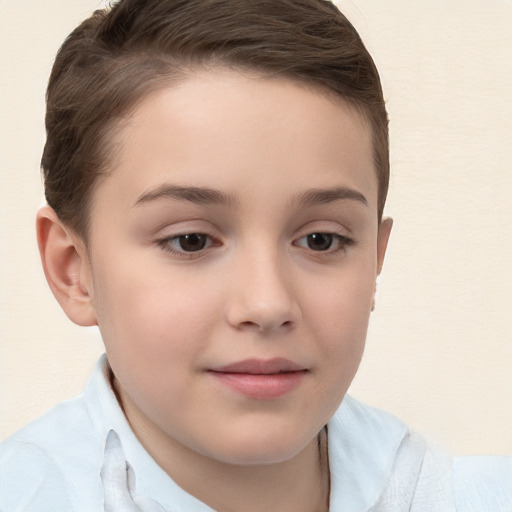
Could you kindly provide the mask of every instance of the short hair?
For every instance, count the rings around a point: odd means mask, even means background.
[[[378,214],[381,219],[387,193],[389,176],[388,120],[378,71],[356,30],[330,0],[119,0],[112,7],[96,11],[70,34],[58,52],[51,74],[47,91],[46,133],[47,137],[41,162],[47,203],[54,209],[60,219],[86,240],[89,224],[91,196],[100,177],[107,174],[115,152],[112,143],[119,123],[147,93],[189,76],[200,67],[221,66],[287,78],[335,92],[362,113],[371,130],[374,162],[378,185]]]

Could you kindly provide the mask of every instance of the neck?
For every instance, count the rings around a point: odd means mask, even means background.
[[[160,450],[152,455],[160,466],[169,474],[178,485],[218,512],[279,512],[292,510],[296,512],[324,512],[328,509],[329,489],[329,473],[327,457],[327,442],[325,432],[321,432],[318,439],[314,439],[299,453],[293,458],[283,462],[265,465],[245,466],[227,464],[207,458],[185,448],[181,453],[173,448],[167,457],[165,450]]]

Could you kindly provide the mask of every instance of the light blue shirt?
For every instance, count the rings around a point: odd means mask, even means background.
[[[0,444],[0,512],[7,512],[209,512],[213,510],[183,490],[158,466],[134,435],[110,387],[107,375],[107,360],[102,356],[83,394],[75,399],[59,405]],[[430,448],[423,439],[390,414],[363,405],[347,395],[328,426],[331,481],[330,512],[512,512],[512,459],[507,457],[467,457],[452,459]]]

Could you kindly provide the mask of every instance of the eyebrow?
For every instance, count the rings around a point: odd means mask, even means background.
[[[237,202],[234,196],[222,192],[218,190],[206,187],[180,186],[169,184],[163,184],[150,189],[141,194],[136,201],[134,206],[150,202],[164,199],[179,200],[183,200],[198,204],[208,204],[231,206]]]
[[[231,206],[235,206],[238,202],[235,196],[231,194],[226,194],[216,189],[205,187],[183,186],[168,184],[163,184],[149,189],[140,195],[133,206],[165,199],[189,201],[196,204]],[[342,187],[312,189],[308,190],[294,198],[292,202],[300,207],[311,207],[330,203],[341,200],[354,200],[368,207],[368,202],[364,195],[352,188],[341,186]]]
[[[302,207],[310,207],[334,202],[340,200],[353,200],[361,203],[366,206],[368,206],[368,202],[364,195],[356,190],[351,188],[342,186],[340,187],[321,189],[311,189],[296,197],[294,201],[297,204]]]

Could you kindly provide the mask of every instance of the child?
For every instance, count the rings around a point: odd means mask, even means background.
[[[0,454],[0,510],[106,511],[351,511],[512,510],[512,463],[507,457],[451,460],[439,454],[392,416],[360,404],[345,394],[361,359],[377,276],[382,267],[392,221],[383,217],[389,172],[387,118],[377,70],[354,29],[332,4],[323,0],[122,0],[111,9],[95,13],[68,38],[57,57],[48,88],[47,139],[42,161],[48,205],[38,212],[38,239],[45,273],[51,289],[70,319],[80,325],[99,325],[106,350],[82,397],[61,405],[3,443]]]

